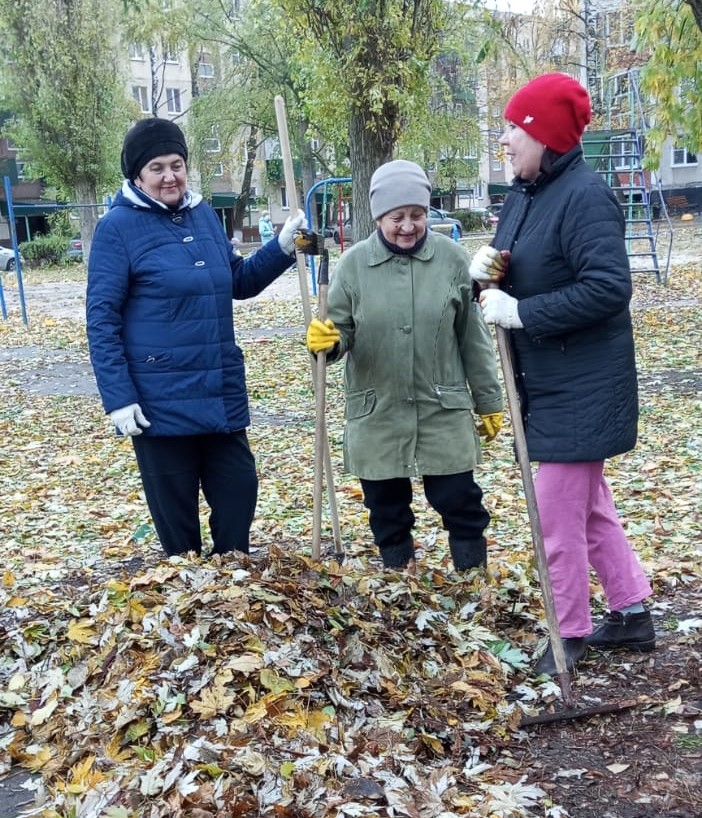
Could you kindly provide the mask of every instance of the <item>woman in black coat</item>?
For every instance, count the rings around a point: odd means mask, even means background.
[[[603,471],[605,459],[632,449],[637,439],[638,402],[633,335],[629,308],[632,286],[625,241],[623,212],[610,187],[584,161],[580,138],[591,117],[590,99],[584,87],[566,74],[552,73],[539,76],[513,94],[504,111],[508,125],[500,141],[516,175],[502,209],[493,244],[479,249],[471,265],[471,277],[483,288],[488,281],[500,281],[500,289],[482,289],[480,301],[486,321],[512,330],[510,334],[530,460],[540,462],[535,479],[536,496],[559,624],[569,669],[585,655],[588,647],[652,650],[656,642],[650,614],[641,603],[652,591],[619,521]],[[603,622],[593,633],[589,605],[589,564],[597,571],[611,610]],[[551,645],[534,667],[536,673],[556,674]]]

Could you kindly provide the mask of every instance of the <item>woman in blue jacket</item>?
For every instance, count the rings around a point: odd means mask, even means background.
[[[235,340],[232,299],[244,299],[257,295],[291,265],[294,232],[306,223],[301,211],[287,220],[278,238],[245,259],[236,255],[213,209],[187,187],[187,146],[181,129],[168,119],[151,118],[138,121],[126,134],[120,159],[125,180],[112,206],[96,228],[88,264],[87,327],[90,355],[103,405],[119,433],[132,439],[147,501],[161,544],[168,555],[200,551],[199,488],[211,509],[210,524],[215,552],[248,551],[250,527],[256,507],[258,479],[245,428],[250,424],[243,354]]]
[[[589,95],[581,83],[562,73],[549,73],[536,78],[515,93],[504,110],[508,126],[500,141],[516,175],[501,212],[493,244],[479,249],[471,265],[471,277],[480,284],[499,279],[502,288],[481,290],[480,300],[486,321],[510,329],[530,460],[539,461],[535,487],[554,599],[568,665],[571,669],[585,654],[589,645],[602,649],[625,648],[648,652],[656,645],[651,616],[642,603],[652,590],[621,526],[603,471],[606,459],[634,448],[637,435],[638,406],[633,334],[629,308],[632,286],[626,249],[622,208],[608,185],[585,163],[580,140],[591,114]],[[589,605],[589,564],[599,576],[611,611],[593,633]],[[556,674],[551,645],[535,666],[536,673]]]

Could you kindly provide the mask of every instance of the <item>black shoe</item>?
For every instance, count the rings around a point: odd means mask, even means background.
[[[389,569],[404,569],[414,560],[415,556],[414,542],[412,537],[402,542],[394,544],[382,546],[379,549],[384,568]]]
[[[485,538],[480,538],[472,540],[462,540],[449,536],[449,542],[450,550],[454,567],[457,571],[466,571],[472,568],[485,567],[487,563],[487,544]]]
[[[655,633],[650,613],[647,609],[642,612],[625,614],[615,611],[610,612],[603,621],[586,639],[589,646],[602,650],[610,650],[620,648],[644,652],[649,652],[655,648]]]
[[[566,661],[566,666],[569,671],[573,670],[577,662],[581,660],[585,655],[587,651],[586,637],[562,638],[563,647]],[[544,674],[552,676],[557,675],[557,671],[552,647],[550,642],[548,648],[534,666],[533,672],[536,676]]]

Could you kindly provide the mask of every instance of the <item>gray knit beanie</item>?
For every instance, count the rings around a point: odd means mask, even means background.
[[[431,185],[425,173],[419,165],[413,162],[404,160],[393,160],[382,165],[374,173],[371,179],[369,193],[371,214],[374,219],[378,219],[390,211],[400,207],[414,205],[428,209],[430,203]]]

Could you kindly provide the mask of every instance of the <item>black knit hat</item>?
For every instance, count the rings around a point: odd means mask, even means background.
[[[170,120],[161,118],[146,118],[139,121],[129,129],[124,139],[121,157],[121,169],[126,179],[134,180],[146,164],[156,157],[175,153],[181,156],[187,163],[188,151],[183,132],[175,123]]]

